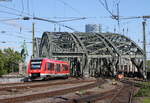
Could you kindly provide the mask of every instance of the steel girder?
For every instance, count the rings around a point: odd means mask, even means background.
[[[138,72],[142,74],[145,79],[146,77],[146,72],[143,67],[144,53],[144,52],[135,42],[123,35],[115,34],[106,34],[105,37],[110,40],[117,49],[119,53],[120,51],[120,57],[122,61],[120,62],[123,62],[123,60],[127,60],[132,62],[133,65],[137,68]]]
[[[102,74],[106,75],[116,75],[116,73],[120,70],[122,70],[121,67],[124,62],[126,62],[126,64],[131,64],[128,62],[132,62],[132,63],[138,70],[144,76],[144,72],[142,66],[141,66],[143,62],[143,50],[138,47],[133,41],[123,35],[106,33],[101,34],[97,33],[81,33],[77,32],[73,33],[63,32],[44,32],[42,37],[41,40],[39,48],[39,56],[41,57],[45,57],[58,59],[69,60],[71,64],[72,70],[72,75],[76,75],[75,71],[73,70],[77,70],[77,63],[80,63],[80,75],[87,76],[93,76],[97,75],[98,76]]]

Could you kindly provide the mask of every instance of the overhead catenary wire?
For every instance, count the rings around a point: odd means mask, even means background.
[[[116,6],[115,0],[113,0],[112,11],[111,11],[114,15],[114,9]]]
[[[16,18],[4,19],[0,19],[1,22],[9,21],[18,20],[22,20],[29,19],[38,20],[50,22],[54,24],[56,24],[69,29],[76,32],[78,31],[74,29],[61,23],[61,22],[74,21],[74,20],[87,19],[85,17],[73,19],[67,20],[58,21],[50,20],[42,18],[36,17],[31,18],[29,17],[22,17],[24,18],[20,17],[22,18]]]
[[[106,0],[104,0],[105,2],[106,9],[109,10],[108,5]]]
[[[27,35],[32,35],[30,33],[27,33],[25,30],[24,32],[17,32],[17,31],[13,31],[14,34],[11,35],[18,36],[19,38],[22,38],[22,39],[28,39],[29,40],[29,39],[32,39],[32,37]],[[8,31],[7,29],[6,33],[3,34],[8,34],[8,33],[12,33],[12,31]],[[17,35],[17,34],[19,34]],[[26,32],[26,33],[25,33]],[[31,38],[30,38],[31,37]]]
[[[0,10],[1,13],[5,13],[6,14],[18,16],[23,16],[19,14],[6,11],[4,11]]]
[[[30,28],[22,26],[22,25],[10,23],[6,21],[0,21],[0,23],[11,26],[11,27],[20,28],[18,29],[23,28],[27,30],[30,30]],[[7,31],[8,31],[8,30],[7,29]]]
[[[27,40],[32,38],[28,38],[23,36],[16,35],[11,33],[12,34],[8,33],[4,33],[9,36],[14,36],[21,39],[24,39]]]
[[[57,21],[53,20],[46,19],[44,18],[36,17],[30,18],[32,17],[23,17],[22,20],[32,20],[30,19],[43,21],[49,22],[53,24],[56,24],[71,30],[75,32],[79,32],[78,31],[71,27],[63,24]]]
[[[84,20],[89,18],[83,17],[80,18],[76,18],[67,20],[56,21],[59,22],[66,22],[71,21]]]
[[[29,15],[30,13],[30,4],[29,0],[27,0],[27,9]]]
[[[10,18],[6,19],[0,19],[0,21],[9,21],[20,20],[20,18]]]
[[[69,4],[66,2],[62,0],[56,0],[67,6],[79,15],[83,15],[82,14],[80,11],[73,7]]]
[[[26,36],[27,33],[25,34],[21,32],[22,33],[15,31],[14,30],[12,34],[12,31],[1,31],[1,34],[6,34],[6,35],[15,36],[22,39],[27,39],[28,40],[33,38],[28,38],[31,36]],[[4,32],[5,33],[3,33],[3,32]],[[11,33],[11,34],[10,35],[10,33]],[[17,35],[18,34],[20,35]]]
[[[4,43],[2,44],[9,43],[19,43],[19,44],[23,42],[24,41],[13,41],[1,40],[0,43]],[[24,43],[32,43],[32,41],[27,41]]]
[[[82,17],[76,16],[72,17],[74,16],[70,17],[72,16],[68,17],[65,17],[61,16],[63,17],[59,16],[55,16],[53,17],[43,17],[41,18],[52,19],[76,19],[80,18],[93,19],[111,19],[111,17],[109,16],[99,16],[101,17],[95,16],[86,16]]]
[[[75,32],[79,32],[73,28],[58,22],[59,21],[49,20],[43,18],[35,17],[31,18],[34,20],[34,19],[37,20],[46,21],[51,23],[56,24],[69,29]],[[24,19],[31,19],[28,17],[26,18]]]
[[[22,11],[21,14],[23,14],[24,10],[24,0],[21,0],[22,7]]]
[[[116,5],[116,9],[117,13],[116,11],[117,14],[115,14],[112,12],[110,10],[108,6],[107,0],[103,0],[102,2],[102,0],[98,0],[100,3],[106,10],[111,16],[111,18],[117,20],[118,30],[119,33],[121,29],[120,26],[120,17],[119,8],[120,0],[117,0],[115,4],[115,1],[113,1],[113,4]]]
[[[63,24],[60,24],[58,21],[48,20],[35,17],[32,18],[36,19],[46,21],[56,24],[57,24],[63,27],[67,28],[71,30],[76,31],[76,30],[70,27]],[[4,11],[0,11],[1,12],[9,14],[18,16],[22,16],[22,14],[24,11],[24,4],[23,0],[22,1],[22,13],[20,14],[13,13]],[[14,18],[16,19],[10,19],[13,20],[17,20],[18,19],[19,21],[19,18]],[[14,10],[14,9],[13,8],[13,10]],[[4,21],[4,20],[3,19],[3,21]],[[64,22],[65,22],[65,21],[64,20]]]
[[[113,14],[109,9],[108,5],[107,0],[103,0],[103,3],[102,0],[98,0],[102,6],[103,6],[106,10],[111,16],[113,20],[114,19],[118,21],[118,26],[120,21],[118,20],[120,20],[119,17],[119,6],[120,0],[118,0],[117,4],[116,2],[117,10],[117,15]],[[114,4],[114,1],[113,2]]]
[[[108,12],[113,18],[114,14],[109,10],[108,5],[106,0],[103,2],[100,0],[98,0],[100,3]],[[104,3],[105,1],[105,5]]]
[[[25,14],[23,15],[34,16],[26,12],[23,12],[14,8],[10,7],[0,4],[0,8],[1,7],[14,11],[18,13],[20,13]],[[20,15],[21,15],[22,14],[20,14]]]

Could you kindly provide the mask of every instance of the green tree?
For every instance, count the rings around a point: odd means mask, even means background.
[[[12,50],[14,49],[8,48],[6,49],[2,50],[4,51],[0,50],[0,75],[5,74],[3,73],[17,72],[18,72],[19,68],[19,66],[18,66],[20,61],[22,61],[22,58],[20,53],[16,51]]]
[[[149,73],[150,71],[150,60],[147,60],[147,67]]]
[[[6,70],[4,68],[5,61],[4,63],[5,60],[2,50],[0,50],[0,75],[7,73],[6,72]]]

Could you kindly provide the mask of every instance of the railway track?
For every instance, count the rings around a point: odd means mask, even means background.
[[[136,78],[125,78],[122,80],[119,81],[126,85],[124,88],[124,90],[123,88],[121,92],[120,90],[120,94],[119,92],[115,98],[119,97],[117,98],[119,99],[115,99],[111,101],[113,102],[109,102],[111,103],[132,103],[132,101],[136,88],[141,88],[146,86],[150,87],[150,86],[146,85],[144,85],[142,84],[148,81],[142,79]],[[123,97],[127,97],[128,98],[123,98]],[[124,99],[124,102],[123,101]]]
[[[14,86],[7,86],[9,87],[5,86],[7,87],[3,86],[5,87],[0,87],[0,91],[8,91],[14,89],[18,90],[21,89],[26,89],[31,88],[29,89],[33,88],[46,87],[56,85],[70,84],[84,83],[87,82],[93,82],[97,80],[70,80],[68,81],[55,82],[51,82],[40,84],[42,83],[38,84],[26,85],[26,82],[23,86],[23,84],[19,86],[20,85]]]
[[[55,102],[58,103],[84,103],[82,102],[91,103],[96,103],[102,100],[109,100],[109,103],[132,103],[133,93],[134,95],[134,90],[135,86],[139,86],[138,87],[140,86],[138,85],[132,81],[128,80],[122,80],[123,86],[118,86],[114,89],[100,93],[98,92],[94,92],[90,94],[86,95],[79,96],[77,99],[77,97],[73,98],[70,99],[66,97],[63,101],[59,102]],[[70,81],[70,84],[68,81],[62,82],[53,83],[49,84],[44,84],[40,86],[42,87],[43,87],[55,85],[72,84],[82,83],[89,82],[89,83],[85,85],[86,84],[82,85],[83,84],[77,86],[64,89],[62,88],[58,90],[46,92],[30,94],[28,95],[26,94],[22,96],[12,97],[10,98],[8,97],[4,99],[0,99],[0,103],[12,103],[10,102],[16,103],[20,103],[34,100],[33,101],[42,99],[47,98],[51,98],[66,94],[75,92],[77,91],[91,89],[98,86],[103,84],[105,82],[101,80],[72,80],[74,81]],[[39,85],[30,85],[32,86],[28,88],[34,88],[39,87]],[[17,89],[27,88],[26,86],[20,87],[17,86],[16,90]],[[10,87],[8,88],[4,89],[7,90],[14,88],[15,87]],[[1,91],[1,87],[0,89]]]
[[[117,88],[107,91],[100,93],[96,93],[84,96],[82,96],[78,98],[74,98],[69,100],[69,99],[65,101],[61,102],[63,101],[59,102],[56,103],[95,103],[101,100],[107,99],[113,97],[111,96],[115,95],[115,94],[119,89],[120,91],[120,87],[117,87]]]
[[[32,84],[45,83],[59,81],[63,81],[76,80],[76,78],[71,78],[65,79],[57,78],[59,79],[54,79],[46,81],[35,81],[23,82],[9,83],[0,83],[0,87],[5,86],[9,86],[22,85],[22,84],[25,85],[23,84],[29,85],[27,84],[31,85]]]
[[[0,99],[0,103],[20,103],[28,101],[37,100],[41,99],[55,96],[62,95],[69,93],[70,93],[82,90],[90,89],[96,87],[98,85],[99,85],[98,83],[94,82],[84,85],[80,86],[76,86],[74,87],[58,90],[48,92],[33,94],[22,96],[15,97],[3,99]],[[99,82],[102,82],[99,84],[102,84],[106,81],[103,80]]]
[[[100,103],[102,99],[103,100],[105,100],[106,99],[110,101],[107,103],[132,103],[132,99],[134,94],[134,84],[135,83],[131,82],[126,83],[128,82],[124,83],[122,86],[118,86],[114,89],[104,92],[100,93],[96,93],[84,96],[82,96],[77,98],[69,99],[64,100],[66,101],[56,102],[57,103]]]
[[[110,103],[132,103],[132,99],[134,92],[134,86],[133,85],[125,84],[124,85],[120,90],[120,91],[113,96],[110,101]]]
[[[148,81],[141,78],[132,78],[126,77],[123,79],[131,81],[136,81],[145,82]]]
[[[119,81],[126,84],[133,85],[133,83],[135,87],[145,87],[145,85],[140,84],[144,82],[139,81],[141,82],[134,80],[136,81],[125,79],[123,80]],[[150,87],[150,86],[149,85],[149,87]]]

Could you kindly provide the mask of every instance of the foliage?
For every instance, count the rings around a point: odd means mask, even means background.
[[[1,71],[0,69],[0,76],[4,74],[7,74],[7,70],[2,69]]]
[[[19,52],[12,50],[14,49],[9,48],[7,49],[2,50],[4,51],[0,50],[0,75],[1,75],[12,72],[17,72],[19,70],[19,66],[18,65],[21,60],[22,62],[22,58]]]
[[[148,72],[150,72],[150,60],[147,60],[147,64]]]
[[[142,101],[142,103],[150,103],[150,98],[144,98]]]
[[[144,96],[149,97],[150,95],[150,82],[144,82],[140,84],[144,87],[140,88],[140,89],[136,95],[134,96],[141,97],[146,97]]]
[[[149,96],[150,96],[150,87],[143,87],[145,88],[141,88],[135,96],[140,97],[145,97],[146,95],[146,97]]]

